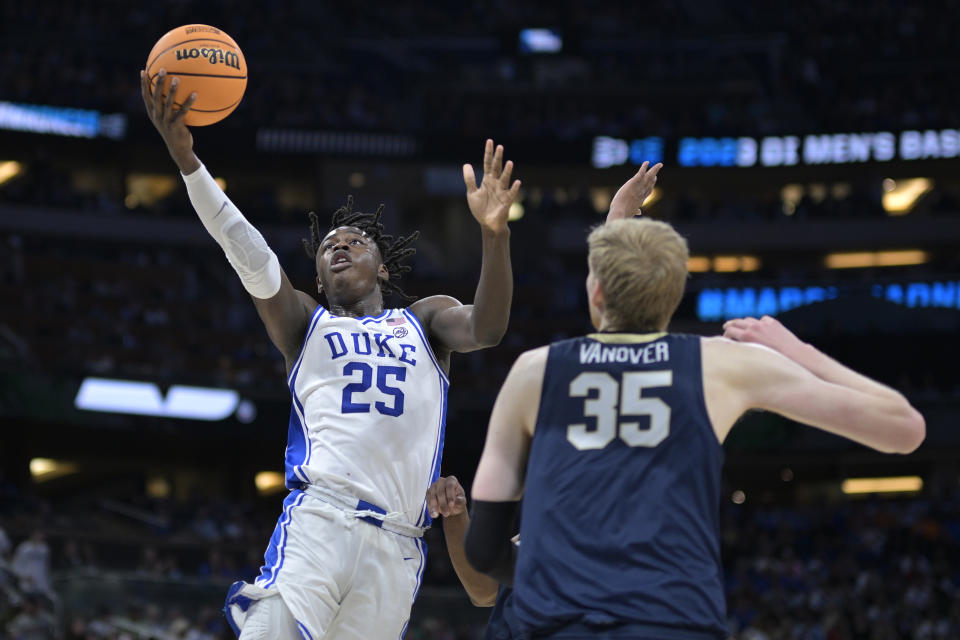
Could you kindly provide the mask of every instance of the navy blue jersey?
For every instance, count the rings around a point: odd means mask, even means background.
[[[567,340],[550,345],[536,427],[529,458],[522,509],[523,535],[515,577],[513,609],[522,629],[530,633],[578,637],[590,630],[608,637],[653,638],[657,640],[725,637],[725,607],[719,541],[719,502],[723,453],[707,414],[703,393],[700,338],[686,335],[608,333]]]
[[[501,585],[498,591],[498,595],[485,631],[484,640],[517,640],[517,627],[513,612],[512,588]]]

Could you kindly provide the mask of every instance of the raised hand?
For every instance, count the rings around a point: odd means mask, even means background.
[[[428,488],[426,498],[428,511],[433,519],[441,515],[445,517],[456,516],[466,513],[466,504],[465,491],[454,476],[440,478]]]
[[[176,108],[176,93],[179,80],[176,76],[170,80],[168,95],[164,99],[162,89],[166,79],[166,71],[162,68],[158,73],[155,88],[151,92],[149,77],[142,69],[140,73],[142,95],[148,116],[162,137],[172,157],[185,175],[191,173],[201,166],[193,151],[193,138],[184,121],[185,116],[198,96],[195,92],[190,95],[180,108]]]
[[[463,166],[464,181],[466,185],[468,206],[471,212],[483,228],[495,232],[503,232],[507,227],[509,209],[517,197],[521,183],[518,179],[510,183],[514,162],[508,161],[503,165],[503,147],[498,144],[494,150],[494,142],[489,138],[486,142],[483,164],[483,176],[481,184],[478,188],[473,167],[469,163]]]
[[[622,185],[611,201],[610,207],[606,222],[610,222],[614,220],[632,217],[638,213],[643,203],[653,191],[657,180],[657,174],[662,167],[662,163],[658,163],[651,168],[646,160],[635,175]]]
[[[805,344],[794,334],[775,318],[768,316],[764,316],[760,319],[750,317],[729,320],[723,326],[725,337],[741,342],[759,344],[775,350],[793,359],[795,355]]]

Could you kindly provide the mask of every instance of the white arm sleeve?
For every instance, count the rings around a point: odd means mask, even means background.
[[[254,297],[264,299],[272,297],[279,291],[281,284],[281,271],[278,259],[258,230],[250,224],[217,184],[202,164],[199,169],[188,175],[183,175],[190,201],[207,231],[223,249],[229,262],[239,276],[245,289]]]

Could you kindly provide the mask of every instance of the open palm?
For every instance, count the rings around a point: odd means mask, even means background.
[[[653,191],[657,181],[657,175],[662,167],[662,163],[658,163],[650,167],[648,162],[644,161],[636,174],[621,186],[611,201],[609,212],[606,221],[610,223],[614,220],[632,217],[638,213],[641,206]]]
[[[467,201],[472,214],[482,227],[496,233],[506,229],[510,207],[517,198],[521,182],[517,180],[510,182],[514,162],[508,161],[503,165],[503,146],[497,145],[495,149],[493,140],[488,139],[485,146],[482,182],[478,188],[473,167],[469,164],[463,165],[463,175],[467,190]]]

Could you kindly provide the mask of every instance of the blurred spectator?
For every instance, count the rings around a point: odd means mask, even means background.
[[[37,530],[29,538],[18,545],[14,552],[11,564],[11,568],[20,580],[20,587],[26,594],[37,594],[52,597],[53,595],[50,579],[50,550],[46,542],[44,532]]]
[[[55,620],[52,614],[43,610],[37,597],[33,595],[28,595],[23,602],[21,610],[6,626],[11,640],[50,640],[56,636]]]
[[[2,526],[0,526],[0,568],[6,568],[9,555],[12,548],[11,542]]]
[[[225,126],[249,125],[476,135],[571,137],[651,131],[689,135],[868,130],[949,125],[959,86],[943,60],[957,52],[957,44],[942,19],[952,8],[943,0],[916,4],[816,0],[781,10],[759,1],[685,6],[663,0],[638,5],[622,0],[588,4],[567,0],[545,4],[522,0],[496,2],[493,11],[443,1],[440,6],[385,4],[374,17],[357,4],[318,5],[295,3],[280,6],[261,0],[247,3],[239,13],[225,0],[210,1],[198,17],[176,2],[151,5],[133,15],[116,0],[92,7],[60,1],[45,3],[41,14],[18,9],[12,1],[0,5],[0,100],[90,108],[142,117],[139,87],[129,61],[143,59],[152,41],[173,26],[206,16],[228,31],[245,50],[251,80],[242,103]],[[554,55],[520,55],[516,38],[520,28],[551,24],[565,37],[563,51]],[[59,43],[54,51],[32,35],[39,26]],[[91,34],[112,34],[110,48],[91,46]],[[57,201],[57,182],[50,180],[45,198]]]

